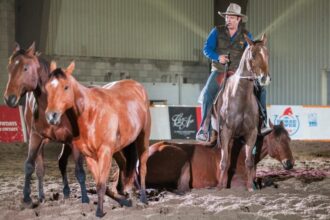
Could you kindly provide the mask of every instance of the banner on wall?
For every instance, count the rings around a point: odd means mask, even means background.
[[[282,120],[285,126],[288,131],[291,138],[299,140],[311,140],[330,141],[330,107],[299,106],[294,106],[274,105],[269,108],[268,113],[270,118],[274,124],[279,124]]]
[[[196,134],[197,130],[196,109],[196,107],[188,107],[172,106],[174,107],[169,107],[169,121],[170,125],[171,137],[173,139],[195,139]]]
[[[24,142],[24,134],[21,117],[20,110],[21,112],[21,108],[12,108],[2,105],[0,105],[0,142]]]

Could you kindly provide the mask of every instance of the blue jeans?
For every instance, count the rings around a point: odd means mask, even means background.
[[[261,105],[262,109],[260,109],[260,112],[262,112],[265,123],[266,125],[267,123],[267,115],[266,98],[266,93],[267,95],[265,87],[263,87],[257,84],[257,87],[256,96],[259,101]]]
[[[200,127],[205,132],[210,132],[211,128],[210,117],[208,118],[210,115],[212,108],[214,100],[220,88],[218,84],[216,79],[219,73],[220,72],[214,71],[212,71],[207,81],[205,86],[205,90],[203,95],[202,112],[202,119]],[[206,124],[205,124],[207,117],[208,119],[208,120]]]

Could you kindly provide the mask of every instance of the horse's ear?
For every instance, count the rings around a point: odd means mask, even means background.
[[[267,42],[267,38],[265,33],[264,33],[261,38],[261,42],[262,41],[265,46]]]
[[[274,126],[274,125],[269,118],[269,125],[272,129]]]
[[[283,121],[280,121],[280,126],[284,128],[285,128],[284,123]]]
[[[53,59],[50,64],[50,72],[53,72],[57,67],[57,65],[55,61]]]
[[[16,42],[15,41],[13,52],[13,54],[20,50],[20,45]]]
[[[247,43],[251,46],[255,43],[245,34],[244,33],[244,37]]]
[[[26,52],[28,54],[26,55],[33,56],[35,55],[35,42],[33,42]]]
[[[75,67],[75,63],[73,60],[68,67],[67,67],[65,72],[67,76],[68,75],[72,75],[73,70],[74,72]]]

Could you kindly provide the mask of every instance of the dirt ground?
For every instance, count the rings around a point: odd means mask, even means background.
[[[243,189],[227,189],[219,191],[215,188],[194,190],[184,195],[177,195],[171,192],[148,190],[149,204],[144,206],[133,195],[133,208],[121,207],[111,199],[106,196],[105,203],[106,216],[102,219],[227,219],[252,219],[330,219],[330,143],[320,143],[291,141],[291,147],[296,161],[294,169],[290,171],[284,171],[280,163],[268,157],[263,160],[258,166],[257,175],[268,182],[269,186],[251,193]],[[24,177],[23,166],[27,153],[27,144],[8,144],[0,143],[0,219],[62,219],[96,219],[95,215],[97,195],[89,192],[90,204],[80,204],[80,191],[79,186],[74,176],[74,168],[72,159],[69,164],[68,173],[72,193],[69,199],[63,200],[61,177],[57,165],[57,157],[60,151],[60,145],[52,144],[45,147],[45,158],[46,172],[44,185],[45,189],[46,201],[41,204],[36,204],[34,208],[25,208],[22,204],[22,192]],[[36,177],[34,173],[32,184],[32,201],[37,201]],[[95,188],[93,180],[89,172],[86,183],[91,192]]]

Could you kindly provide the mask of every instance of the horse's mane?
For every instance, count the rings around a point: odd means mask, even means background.
[[[246,57],[250,54],[248,54],[248,50],[250,46],[248,45],[245,49],[243,53],[241,58],[240,63],[236,71],[235,70],[235,74],[232,77],[234,81],[234,85],[232,93],[232,96],[235,96],[238,86],[241,74],[242,74],[244,69],[245,61],[248,57]]]

